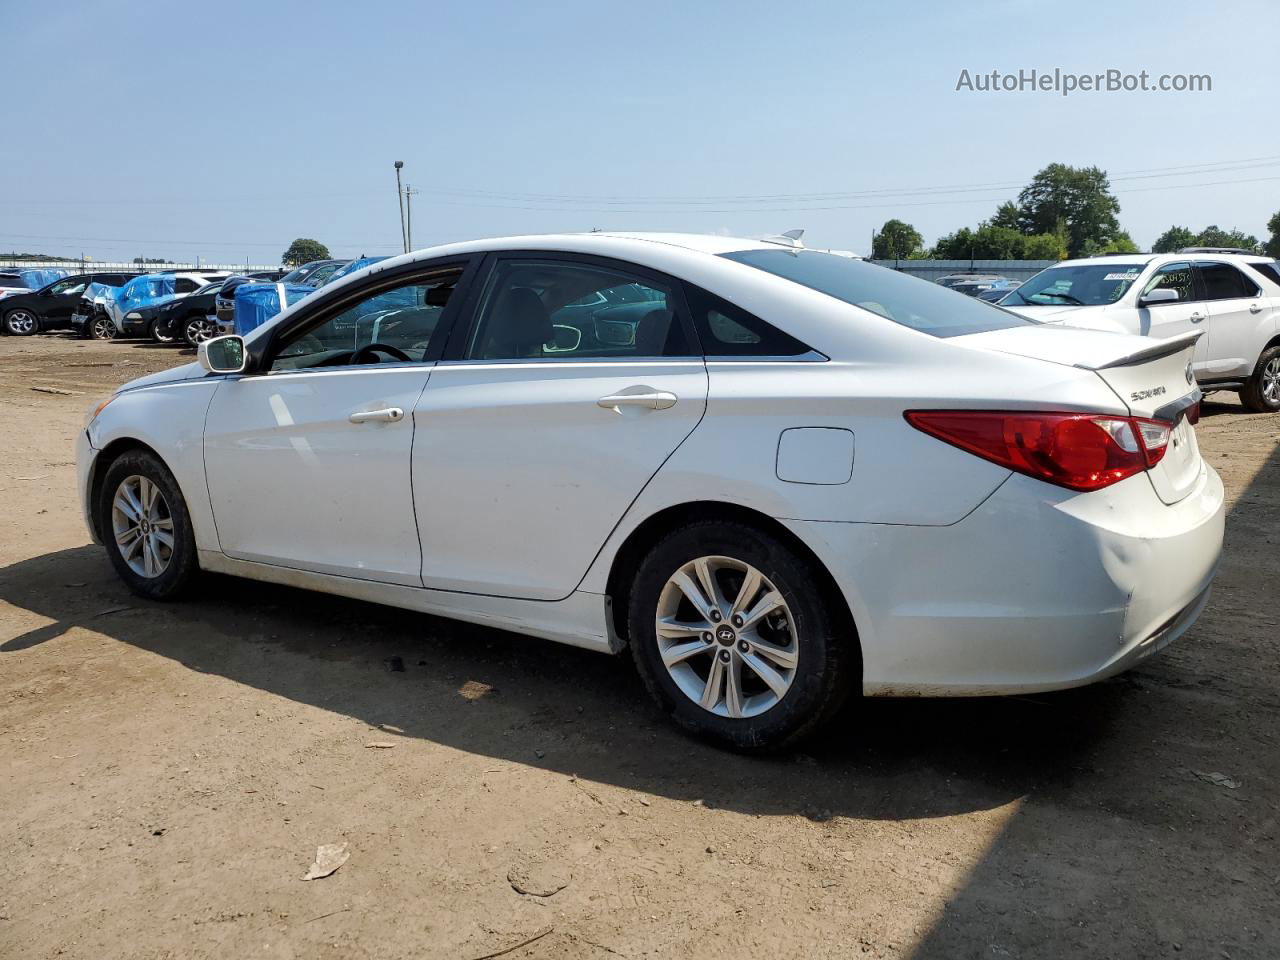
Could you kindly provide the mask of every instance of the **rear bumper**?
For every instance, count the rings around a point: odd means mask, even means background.
[[[1223,487],[1216,473],[1206,463],[1191,494],[1173,506],[1160,502],[1146,476],[1136,476],[1095,494],[1073,494],[1015,474],[965,519],[948,527],[788,522],[828,566],[846,596],[858,626],[864,664],[864,692],[871,695],[977,695],[1032,692],[1084,685],[1121,672],[1184,634],[1204,608],[1221,551],[1225,511]]]

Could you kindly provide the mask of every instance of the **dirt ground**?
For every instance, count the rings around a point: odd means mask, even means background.
[[[1001,700],[877,701],[860,704],[803,755],[766,761],[725,754],[681,736],[652,709],[626,660],[347,600],[211,576],[192,601],[149,604],[128,594],[83,528],[74,487],[72,441],[86,406],[118,383],[190,358],[175,349],[48,336],[0,341],[0,957],[542,958],[677,957],[1280,957],[1279,746],[1280,417],[1246,415],[1233,399],[1208,405],[1198,435],[1231,496],[1226,553],[1210,608],[1188,636],[1130,674],[1083,691]],[[302,881],[320,844],[346,844],[350,860],[326,879]]]

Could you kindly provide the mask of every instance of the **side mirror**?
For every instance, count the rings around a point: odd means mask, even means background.
[[[1177,290],[1170,288],[1158,288],[1149,291],[1140,298],[1138,304],[1140,307],[1174,302],[1180,301],[1180,297]]]
[[[242,373],[245,369],[247,364],[247,355],[243,339],[235,334],[209,339],[199,344],[197,354],[198,363],[209,373],[224,374]]]

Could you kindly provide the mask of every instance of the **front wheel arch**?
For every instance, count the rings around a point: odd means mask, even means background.
[[[631,532],[613,557],[605,588],[611,604],[611,625],[617,637],[625,644],[629,644],[628,612],[634,573],[643,559],[663,538],[676,529],[694,522],[723,521],[754,527],[779,539],[809,562],[820,577],[819,587],[833,618],[843,634],[848,637],[859,658],[857,667],[860,681],[861,671],[861,652],[856,623],[844,594],[825,565],[807,544],[780,522],[762,513],[740,505],[716,501],[695,501],[665,508],[646,519]]]
[[[93,532],[98,542],[105,542],[96,506],[100,501],[103,479],[113,463],[123,455],[132,451],[145,452],[155,457],[173,473],[163,456],[152,447],[135,438],[123,437],[112,441],[97,454],[90,469],[89,484],[90,521],[93,525]]]

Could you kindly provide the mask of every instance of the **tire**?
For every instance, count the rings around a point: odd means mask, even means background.
[[[845,704],[859,671],[857,639],[842,637],[819,585],[825,580],[812,562],[772,535],[738,522],[706,521],[679,528],[661,540],[641,563],[631,590],[628,619],[632,655],[644,683],[662,710],[687,731],[732,749],[747,752],[771,752],[794,746],[833,718]],[[700,617],[682,582],[706,599],[706,588],[698,586],[708,572],[720,594],[720,608]],[[743,621],[737,611],[757,612],[772,593],[783,602],[740,636],[736,632]],[[734,600],[748,575],[762,578],[742,604]],[[711,709],[698,703],[698,692],[716,697]],[[710,691],[712,670],[720,670],[719,691]],[[658,616],[667,619],[666,636],[658,637]],[[772,672],[773,682],[766,682],[754,663]],[[731,681],[736,678],[737,697],[730,697]],[[670,669],[664,662],[664,648],[668,659],[676,661]]]
[[[150,329],[150,337],[154,342],[162,344],[172,344],[176,342],[178,338],[167,324],[163,323],[161,318],[158,317],[152,321]]]
[[[1240,391],[1241,400],[1246,409],[1255,412],[1275,413],[1280,410],[1280,344],[1264,350],[1259,358],[1253,373]]]
[[[123,454],[107,467],[97,504],[98,526],[110,560],[117,573],[134,594],[158,602],[175,599],[190,585],[199,570],[195,543],[188,510],[174,477],[161,460],[149,451],[133,450]],[[170,534],[171,546],[164,544],[164,533]],[[151,506],[149,511],[138,512],[138,505]]]
[[[7,312],[4,316],[4,332],[10,335],[19,336],[30,336],[40,331],[40,319],[32,310],[25,308],[17,308]]]
[[[116,332],[114,325],[109,316],[98,310],[89,320],[85,328],[85,337],[96,340],[110,340],[115,338]]]
[[[199,343],[216,336],[216,326],[204,316],[198,315],[191,315],[183,324],[183,338],[190,347],[198,347]]]

